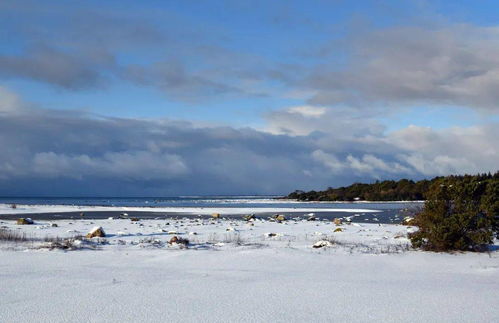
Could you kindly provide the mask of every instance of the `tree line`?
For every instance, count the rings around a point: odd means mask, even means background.
[[[488,173],[473,175],[454,175],[443,177],[438,177],[428,180],[426,179],[418,181],[403,179],[396,181],[392,180],[378,181],[370,184],[362,183],[357,183],[347,186],[335,188],[330,187],[322,191],[317,191],[313,190],[309,192],[298,190],[291,193],[285,198],[303,201],[353,201],[357,200],[368,201],[411,201],[426,200],[431,186],[437,182],[446,181],[458,183],[472,180],[477,181],[492,180],[499,181],[499,171],[494,174]]]
[[[430,180],[414,181],[404,179],[397,181],[385,181],[368,184],[356,183],[346,187],[330,188],[324,191],[312,191],[308,192],[296,191],[288,195],[289,198],[305,201],[338,201],[369,200],[385,201],[390,200],[425,200],[424,208],[416,215],[411,224],[417,226],[418,230],[409,235],[413,247],[431,251],[449,251],[453,250],[470,251],[487,251],[499,233],[499,172],[485,174],[437,177]]]

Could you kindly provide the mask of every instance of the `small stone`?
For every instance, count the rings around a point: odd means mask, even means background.
[[[315,248],[321,248],[333,246],[331,245],[333,244],[329,241],[325,240],[321,240],[319,241],[315,243],[314,243],[312,247]]]
[[[186,246],[189,244],[189,240],[188,239],[180,238],[176,236],[174,236],[170,239],[169,244],[176,244]]]
[[[33,220],[30,218],[21,218],[17,219],[16,223],[19,225],[29,225],[34,224]]]
[[[86,239],[87,238],[91,239],[89,238],[100,237],[104,237],[106,236],[104,231],[102,227],[95,227],[86,235]]]
[[[249,214],[251,215],[247,215],[243,217],[244,219],[244,220],[248,221],[252,221],[256,220],[256,218],[255,214]]]
[[[280,214],[274,216],[275,220],[279,222],[286,221],[286,217],[283,215],[278,215]]]
[[[412,217],[407,216],[406,218],[405,216],[402,222],[403,225],[409,225],[413,224],[414,220],[414,218]]]

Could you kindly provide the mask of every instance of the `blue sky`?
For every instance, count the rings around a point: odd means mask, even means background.
[[[306,174],[298,178],[305,188],[387,178],[419,178],[450,173],[491,170],[498,152],[491,138],[499,120],[496,103],[499,72],[499,25],[497,1],[157,1],[22,1],[0,2],[0,91],[4,96],[0,116],[6,122],[15,114],[37,114],[39,122],[46,122],[55,129],[63,129],[55,115],[75,118],[84,123],[90,120],[148,121],[155,126],[163,122],[185,122],[191,129],[203,129],[210,134],[215,129],[230,129],[244,138],[246,129],[277,140],[303,141],[301,156],[278,155],[275,166],[260,164],[263,177],[281,162],[290,166],[289,171]],[[67,174],[34,170],[40,156],[68,165],[68,173],[82,173],[82,159],[90,158],[85,167],[98,168],[111,161],[115,153],[128,151],[130,158],[157,158],[178,159],[187,171],[173,171],[183,182],[182,194],[202,186],[191,177],[220,180],[215,168],[205,173],[185,160],[189,154],[177,147],[158,148],[168,138],[144,137],[144,146],[152,145],[149,156],[136,147],[125,147],[125,134],[111,134],[120,148],[109,146],[106,152],[95,146],[77,152],[68,148],[69,142],[40,148],[29,142],[17,142],[24,157],[32,161],[24,172],[15,168],[13,159],[0,160],[0,170],[4,170],[7,190],[13,188],[15,179],[49,182],[69,180]],[[475,135],[483,135],[481,146],[490,154],[487,163],[429,146],[460,139],[464,143]],[[266,186],[242,185],[244,178],[227,178],[232,183],[222,190],[202,189],[193,193],[233,193],[283,192],[294,187],[292,182]],[[140,189],[155,187],[158,192],[177,193],[166,175],[163,182],[151,184],[150,180],[138,178]],[[213,149],[228,149],[232,153],[243,147],[255,154],[254,147],[222,141],[206,143]],[[69,177],[81,184],[97,181],[102,174],[89,172],[84,175]],[[7,143],[16,134],[0,130],[0,138]],[[412,142],[430,140],[425,146],[412,147]],[[15,189],[22,194],[31,190],[21,185]],[[241,163],[235,156],[232,165],[236,168]],[[190,146],[195,144],[188,140],[181,145]],[[473,150],[465,146],[465,155]],[[264,161],[269,156],[258,154]],[[350,171],[352,176],[339,176]]]
[[[442,24],[449,21],[487,26],[496,24],[499,5],[494,1],[481,1],[479,6],[475,1],[364,1],[360,2],[344,1],[286,1],[284,7],[282,2],[254,1],[110,1],[106,3],[99,1],[77,1],[70,4],[59,1],[49,1],[43,6],[34,1],[18,8],[3,11],[2,20],[4,40],[0,49],[2,53],[21,54],[39,40],[28,34],[20,36],[16,31],[42,27],[44,34],[56,43],[57,37],[71,23],[70,16],[89,11],[135,21],[146,22],[161,32],[177,37],[176,41],[183,43],[193,42],[192,47],[182,44],[182,55],[196,46],[216,46],[235,53],[267,60],[271,63],[312,65],[324,59],[312,53],[319,51],[334,39],[342,41],[356,28],[384,28],[408,23],[421,24],[428,20],[433,24]],[[206,100],[191,102],[170,97],[156,88],[132,84],[128,81],[111,76],[105,87],[67,91],[51,84],[13,76],[3,81],[4,85],[19,93],[26,99],[40,104],[48,108],[82,110],[110,116],[137,117],[164,117],[226,123],[239,126],[262,124],[262,116],[267,111],[285,108],[289,106],[306,104],[306,98],[293,98],[285,95],[286,87],[275,81],[264,82],[264,86],[279,92],[263,97],[248,96],[212,97]],[[171,48],[160,43],[142,48],[131,43],[128,47],[115,53],[117,60],[131,64],[146,64],[162,59],[162,53],[175,53],[175,47]],[[475,116],[470,119],[455,118],[452,110],[433,105],[419,106],[426,111],[422,115],[411,117],[415,124],[440,127],[452,126],[455,122],[464,126],[481,120]],[[400,128],[400,122],[406,125],[405,114],[393,118],[381,119],[391,129]],[[199,57],[195,54],[186,59],[186,64],[195,66],[207,62],[199,62]],[[348,55],[338,48],[338,56]],[[348,56],[339,60],[348,60]],[[28,21],[28,26],[22,26]]]

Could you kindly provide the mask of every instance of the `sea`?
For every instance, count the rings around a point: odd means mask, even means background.
[[[421,209],[423,203],[419,202],[307,202],[283,199],[279,196],[268,195],[264,196],[251,195],[253,196],[241,195],[243,196],[189,196],[167,197],[0,197],[0,203],[24,205],[65,205],[88,206],[131,207],[168,207],[175,208],[182,207],[215,208],[219,207],[228,208],[251,208],[255,214],[266,217],[276,214],[284,214],[290,217],[307,218],[311,213],[300,211],[300,209],[313,209],[316,217],[329,220],[333,218],[351,216],[355,222],[382,223],[398,223],[402,221],[403,217],[413,215]],[[77,218],[76,211],[67,213],[53,214],[48,213],[42,214],[33,214],[33,218]],[[320,209],[367,209],[380,211],[376,213],[334,212],[324,212]],[[168,217],[172,214],[159,214],[152,212],[129,212],[131,216],[147,218]],[[96,211],[94,212],[86,212],[86,218],[106,218],[120,211]],[[292,208],[294,212],[279,212],[279,209],[288,209]],[[263,208],[267,209],[272,208],[273,212],[258,212]],[[226,214],[230,218],[241,218],[240,214],[236,215]],[[195,214],[181,216],[196,216]]]

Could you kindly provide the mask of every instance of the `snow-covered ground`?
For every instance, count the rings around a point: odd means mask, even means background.
[[[12,208],[10,204],[0,204],[0,215],[5,214],[21,214],[44,213],[84,212],[97,211],[148,212],[178,213],[199,214],[205,215],[214,213],[227,214],[237,214],[264,213],[281,212],[285,213],[292,212],[338,212],[361,213],[375,213],[381,211],[377,210],[355,208],[351,209],[347,208],[288,208],[262,207],[258,208],[252,207],[129,207],[107,206],[88,206],[66,205],[16,205],[16,208]]]
[[[72,251],[50,250],[42,247],[48,245],[41,241],[22,243],[0,242],[0,322],[165,322],[174,321],[203,322],[374,322],[499,322],[499,316],[499,252],[484,254],[463,253],[441,254],[409,250],[408,232],[415,228],[398,225],[352,224],[337,225],[324,221],[289,220],[281,223],[259,220],[249,223],[241,220],[201,219],[172,219],[132,221],[125,219],[91,220],[59,220],[51,222],[38,222],[33,225],[16,225],[14,221],[0,220],[0,228],[24,233],[29,237],[68,237],[84,235],[96,226],[101,226],[107,234],[106,239],[95,238],[80,245],[87,248]],[[173,235],[191,240],[188,248],[167,244]],[[332,246],[316,249],[311,246],[318,241],[328,241]]]

